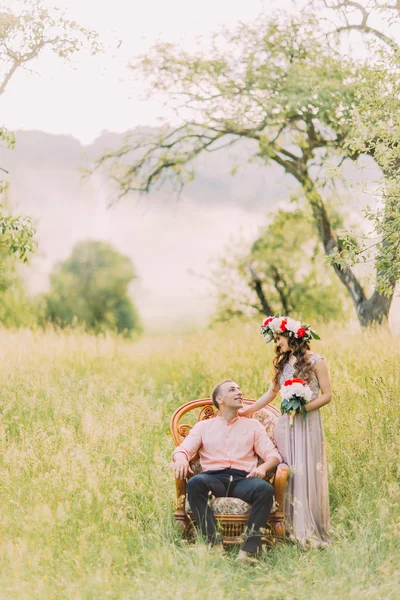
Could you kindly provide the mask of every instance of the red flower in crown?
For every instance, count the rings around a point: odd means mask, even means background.
[[[266,318],[263,322],[263,326],[265,327],[269,325],[268,324],[272,321],[274,317],[270,317]]]
[[[304,337],[304,336],[306,333],[306,329],[303,327],[302,327],[298,329],[297,333],[297,337],[300,338]]]
[[[286,331],[287,320],[282,320],[282,322],[280,328],[282,332]]]

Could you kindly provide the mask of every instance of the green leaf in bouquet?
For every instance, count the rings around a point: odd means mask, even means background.
[[[299,408],[300,404],[297,398],[293,398],[290,403],[290,410],[297,410]]]
[[[281,404],[281,414],[284,414],[290,410],[290,405],[291,401],[289,400],[283,400]]]
[[[293,398],[289,398],[291,399],[284,400],[281,405],[281,413],[284,414],[292,410],[297,410],[298,405],[298,401]]]

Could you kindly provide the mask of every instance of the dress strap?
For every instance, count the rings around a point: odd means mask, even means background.
[[[310,360],[312,365],[313,365],[320,359],[324,359],[325,358],[318,354],[312,353],[310,356]]]

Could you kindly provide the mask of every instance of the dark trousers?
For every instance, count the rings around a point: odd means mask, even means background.
[[[216,497],[236,497],[252,505],[249,517],[243,550],[254,553],[260,549],[262,533],[259,528],[264,528],[272,507],[274,490],[272,486],[264,480],[257,478],[246,478],[248,472],[235,469],[224,469],[220,470],[208,471],[194,476],[187,482],[188,500],[197,524],[203,536],[213,544],[221,543],[222,539],[219,533],[214,515],[209,505],[209,501],[212,495]]]

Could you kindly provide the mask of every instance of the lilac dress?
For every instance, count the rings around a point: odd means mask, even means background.
[[[276,444],[284,462],[288,464],[292,473],[289,478],[286,490],[285,511],[287,522],[287,530],[290,537],[304,547],[312,547],[325,546],[329,541],[328,531],[330,524],[327,467],[325,446],[320,411],[316,410],[307,413],[307,419],[303,419],[302,415],[295,415],[293,428],[290,428],[289,415],[282,415],[278,418],[275,431]],[[286,362],[280,381],[281,386],[286,380],[294,377],[294,366]],[[310,383],[313,401],[319,394],[319,385],[315,375]],[[312,353],[310,359],[313,366],[321,356]]]

